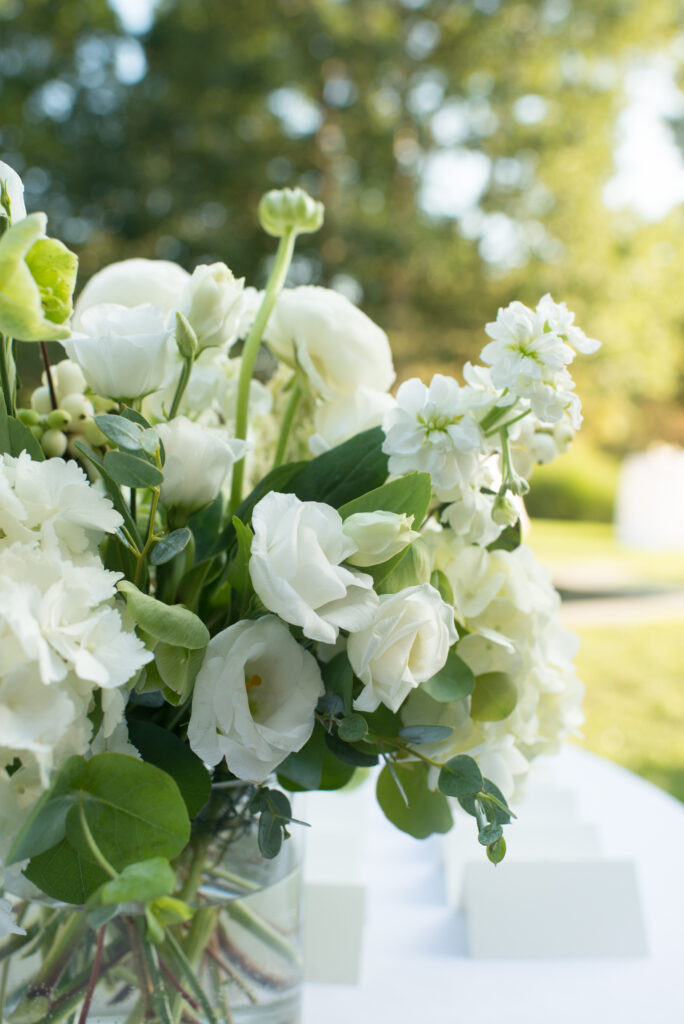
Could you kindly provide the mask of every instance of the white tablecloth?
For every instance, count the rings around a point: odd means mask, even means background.
[[[475,960],[467,955],[465,918],[446,904],[441,841],[436,837],[420,842],[395,831],[377,810],[371,810],[363,868],[367,890],[367,916],[362,949],[362,968],[359,986],[306,984],[302,1024],[536,1024],[646,1024],[684,1021],[684,805],[621,767],[578,749],[569,748],[553,762],[553,773],[558,784],[573,790],[584,819],[598,826],[602,853],[606,858],[629,859],[635,863],[649,950],[647,957],[620,959]],[[514,824],[508,830],[514,843]]]

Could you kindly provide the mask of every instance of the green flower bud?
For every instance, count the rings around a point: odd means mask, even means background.
[[[17,410],[17,416],[21,422],[30,427],[37,425],[40,423],[41,416],[35,409],[22,409]]]
[[[198,351],[199,347],[198,340],[195,332],[185,316],[180,312],[176,312],[176,343],[180,353],[185,359],[194,359]]]
[[[41,446],[47,457],[59,457],[63,455],[66,450],[68,440],[66,434],[59,430],[50,429],[45,432],[40,440]]]
[[[49,413],[46,418],[46,425],[51,430],[64,430],[70,425],[72,417],[68,411],[58,408]]]
[[[294,229],[296,233],[313,233],[322,226],[324,218],[324,205],[315,200],[301,188],[292,189],[286,188],[281,190],[272,190],[264,195],[259,204],[258,213],[261,226],[270,236],[281,237],[289,230]]]
[[[519,520],[519,511],[506,495],[499,494],[495,499],[492,510],[492,518],[494,522],[501,526],[513,526]]]
[[[25,341],[57,340],[69,337],[70,329],[64,325],[72,310],[71,300],[76,278],[78,258],[59,241],[44,237],[47,219],[44,213],[36,213],[26,217],[11,226],[0,238],[0,331],[8,336]]]

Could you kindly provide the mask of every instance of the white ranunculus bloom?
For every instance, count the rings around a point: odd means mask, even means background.
[[[97,394],[113,399],[130,401],[158,390],[164,383],[166,367],[166,348],[170,332],[166,314],[162,308],[148,304],[130,307],[117,304],[105,303],[88,308],[80,318],[81,331],[64,342],[69,357],[80,366],[89,385]]]
[[[172,261],[132,258],[110,264],[95,274],[88,282],[76,302],[72,322],[74,331],[87,333],[82,323],[83,314],[91,307],[105,303],[130,307],[149,304],[162,308],[166,314],[179,308],[179,301],[190,279],[188,272]]]
[[[270,492],[254,508],[252,523],[254,535],[249,569],[254,589],[264,605],[287,622],[301,626],[306,637],[326,643],[335,643],[340,628],[353,632],[365,628],[378,604],[371,576],[344,567],[340,564],[356,551],[356,545],[344,534],[342,518],[334,508],[319,502],[302,502],[295,495]]]
[[[366,513],[355,513],[345,519],[343,527],[344,532],[357,547],[357,551],[348,556],[347,562],[358,567],[374,566],[388,560],[401,551],[419,535],[412,527],[414,517],[385,511],[378,511]]]
[[[417,377],[404,382],[398,390],[395,404],[385,417],[383,426],[386,436],[382,449],[389,457],[389,472],[398,475],[417,470],[429,473],[438,497],[470,479],[477,467],[476,457],[482,445],[481,432],[473,411],[489,401],[488,393],[469,387],[462,387],[452,378],[436,374],[427,388]]]
[[[365,685],[360,695],[354,702],[354,707],[363,711],[375,711],[381,702],[393,711],[397,711],[411,690],[431,677],[444,666],[451,646],[457,638],[452,609],[431,584],[420,584],[392,594],[381,595],[374,619],[368,627],[350,635],[347,648],[349,660],[355,673]]]
[[[309,440],[309,447],[312,454],[317,455],[343,442],[362,431],[381,425],[385,416],[394,405],[395,400],[391,395],[364,387],[360,387],[350,394],[338,395],[319,404],[315,410],[314,419],[315,432]]]
[[[300,750],[313,732],[315,706],[325,691],[316,659],[294,640],[286,626],[272,615],[256,620],[243,620],[225,629],[211,640],[195,684],[188,738],[191,748],[207,763],[213,765],[225,757],[228,769],[241,779],[262,782],[292,752]]]
[[[183,312],[195,333],[200,349],[217,347],[230,344],[236,340],[242,312],[242,293],[245,279],[236,279],[224,263],[197,266],[186,286],[179,308]]]
[[[207,505],[217,497],[232,468],[235,461],[243,457],[247,449],[247,442],[230,438],[225,432],[202,427],[181,416],[156,427],[163,442],[166,458],[163,469],[164,479],[161,489],[161,501],[168,508],[180,509],[188,515]]]
[[[4,183],[10,203],[10,221],[14,224],[26,217],[26,210],[24,200],[24,188],[22,180],[18,173],[10,166],[2,161],[0,161],[0,183]]]
[[[123,523],[122,517],[113,507],[110,499],[91,486],[86,475],[75,461],[65,462],[61,459],[49,459],[42,462],[33,461],[25,451],[17,458],[7,455],[0,456],[0,528],[9,542],[20,541],[25,544],[56,543],[65,555],[72,558],[94,550],[105,533],[114,533]]]
[[[279,295],[265,332],[265,339],[276,356],[291,365],[301,367],[316,393],[326,398],[341,394],[352,394],[361,387],[380,392],[388,391],[395,378],[390,347],[385,332],[339,292],[315,286],[303,286],[285,290]]]

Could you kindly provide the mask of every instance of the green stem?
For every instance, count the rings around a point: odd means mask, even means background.
[[[263,299],[243,350],[238,385],[236,406],[235,435],[237,439],[246,439],[248,422],[249,394],[255,361],[265,328],[278,295],[284,284],[293,254],[296,235],[295,229],[289,229],[281,238]],[[240,505],[244,478],[244,458],[234,465],[231,498],[231,507],[233,511]]]
[[[166,940],[174,961],[187,982],[192,994],[200,1004],[209,1024],[218,1024],[218,1021],[196,976],[203,952],[215,927],[218,907],[204,907],[197,911],[193,919],[185,950],[180,945],[168,929],[166,935]],[[173,1014],[173,1024],[179,1024],[182,1013],[182,997],[177,992]]]
[[[283,417],[280,435],[276,452],[273,464],[273,469],[279,466],[284,462],[288,442],[295,415],[303,394],[303,390],[301,380],[297,377],[294,381],[285,411]]]
[[[7,413],[12,416],[15,414],[9,370],[10,348],[11,340],[0,334],[0,382]]]
[[[246,930],[263,941],[265,945],[284,956],[288,961],[298,963],[300,958],[299,950],[282,935],[251,909],[247,907],[239,899],[227,903],[224,908],[227,915]]]
[[[96,842],[88,825],[82,800],[79,805],[79,814],[80,822],[87,844],[96,861],[111,878],[118,877],[117,873],[101,851]]]
[[[168,418],[169,421],[176,416],[190,377],[194,361],[192,357],[188,356],[183,358],[183,364],[174,396]]]
[[[507,430],[510,426],[531,414],[531,409],[526,409],[511,419],[500,425],[495,426],[490,430],[486,432],[485,436],[490,436],[498,431]],[[513,409],[513,406],[509,407]]]
[[[64,928],[42,964],[40,969],[29,990],[29,997],[36,995],[49,995],[57,984],[72,955],[88,928],[86,915],[76,910],[69,918]]]
[[[150,548],[155,540],[154,526],[160,494],[160,487],[154,488],[148,524],[146,541],[142,550],[137,557],[137,562],[134,580],[134,585],[138,584],[140,576],[145,560]]]

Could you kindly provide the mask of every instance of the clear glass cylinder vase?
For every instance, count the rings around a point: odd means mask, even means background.
[[[300,833],[285,842],[276,858],[265,860],[258,848],[256,825],[252,819],[226,831],[206,832],[213,825],[206,818],[178,871],[193,890],[190,901],[196,909],[191,921],[167,926],[163,943],[152,941],[143,906],[126,906],[100,930],[88,923],[84,909],[60,905],[25,904],[22,922],[27,936],[12,936],[0,945],[0,996],[2,1024],[82,1024],[142,1024],[147,1021],[182,1024],[298,1024],[300,1016],[301,971],[301,907],[302,846]]]

